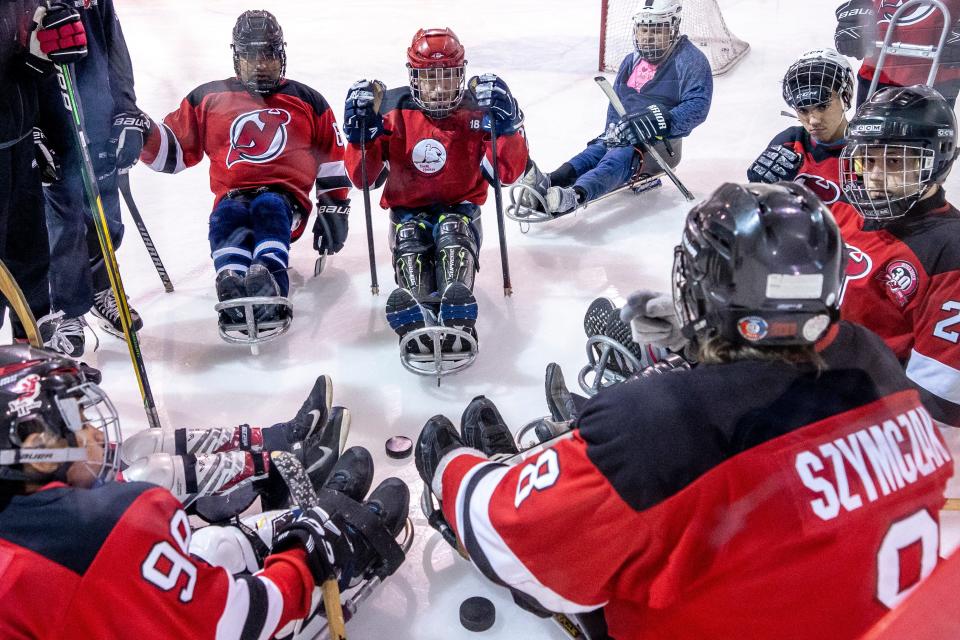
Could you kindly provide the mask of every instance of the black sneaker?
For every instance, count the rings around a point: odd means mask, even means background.
[[[546,368],[545,379],[545,392],[547,405],[551,415],[551,419],[555,422],[568,422],[576,419],[580,413],[580,409],[586,398],[572,393],[567,389],[563,375],[559,365],[555,363],[549,363]]]
[[[426,327],[429,321],[427,311],[409,290],[397,287],[389,296],[386,307],[386,317],[390,326],[397,334],[401,340],[410,332]],[[408,342],[406,348],[407,353],[422,354],[433,354],[433,340],[427,336],[421,336]]]
[[[374,472],[374,464],[370,452],[363,447],[355,446],[347,449],[338,460],[321,488],[341,492],[357,502],[361,502],[371,488]]]
[[[226,269],[217,274],[216,281],[216,289],[218,300],[222,302],[245,297],[246,293],[244,285],[244,274],[235,270]],[[219,320],[222,325],[235,324],[245,324],[244,307],[233,307],[219,312]]]
[[[477,333],[475,329],[478,313],[478,308],[476,300],[471,290],[465,285],[459,282],[452,282],[445,289],[442,295],[438,320],[442,326],[462,330],[477,340]],[[451,353],[472,351],[471,346],[459,336],[449,334],[442,340],[441,351]]]
[[[514,455],[519,452],[509,428],[505,424],[500,413],[492,401],[481,395],[474,398],[464,411],[461,420],[461,435],[465,445],[481,450],[485,455],[507,457]]]
[[[263,263],[254,262],[248,270],[244,279],[244,286],[247,297],[278,297],[280,293],[279,287],[274,277]],[[271,305],[256,305],[253,308],[256,323],[273,321],[281,318],[281,305],[269,304]]]
[[[94,294],[94,302],[90,312],[99,320],[99,324],[104,331],[117,337],[124,338],[124,334],[117,302],[112,289],[108,288]],[[142,329],[143,325],[142,319],[134,308],[129,305],[129,299],[127,299],[130,314],[131,326],[132,331],[137,332]]]

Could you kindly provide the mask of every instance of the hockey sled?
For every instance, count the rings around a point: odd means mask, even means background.
[[[479,351],[478,342],[473,336],[463,330],[440,326],[428,326],[410,332],[403,336],[400,343],[401,362],[406,369],[418,375],[436,377],[438,387],[444,376],[456,374],[469,367],[476,359]],[[429,354],[412,353],[407,350],[407,345],[412,341],[424,336],[429,337],[433,346],[433,352]],[[470,348],[466,351],[456,352],[442,352],[441,347],[444,338],[452,335],[457,337]]]
[[[254,356],[259,354],[259,345],[276,339],[288,331],[292,323],[292,303],[285,297],[277,296],[238,298],[217,303],[214,310],[219,313],[228,309],[242,308],[245,322],[241,323],[228,323],[219,325],[219,336],[228,343],[249,346]],[[280,318],[275,320],[256,322],[253,307],[261,305],[277,305],[281,307]]]
[[[550,221],[563,216],[556,216],[546,211],[547,207],[544,197],[532,187],[521,183],[512,185],[509,192],[511,201],[506,210],[507,217],[521,224],[521,232],[526,233],[529,229],[529,224],[536,224]],[[599,197],[578,208],[583,209],[590,205],[626,191],[638,195],[662,186],[661,173],[653,175],[644,173],[635,175],[624,185]],[[538,207],[532,209],[520,203],[524,195],[532,198],[538,203]]]
[[[600,389],[618,384],[627,379],[623,372],[636,372],[642,370],[643,366],[634,354],[629,351],[624,345],[609,337],[602,335],[596,335],[588,338],[586,348],[588,363],[580,371],[578,375],[578,382],[583,392],[590,396],[595,395]]]

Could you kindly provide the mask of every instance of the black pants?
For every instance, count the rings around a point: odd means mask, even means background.
[[[21,288],[34,315],[39,318],[50,312],[48,277],[50,258],[44,208],[44,202],[38,169],[34,165],[35,158],[32,137],[28,134],[24,139],[12,146],[0,150],[0,256]],[[5,300],[0,297],[0,323],[2,323]],[[16,337],[23,337],[22,330],[15,321],[14,325]]]
[[[957,97],[960,92],[960,81],[952,81],[937,85],[934,88],[938,90],[952,107],[956,108]],[[857,75],[858,84],[856,102],[857,110],[866,100],[868,91],[870,87],[871,81]],[[877,91],[886,87],[893,86],[897,86],[878,82]]]

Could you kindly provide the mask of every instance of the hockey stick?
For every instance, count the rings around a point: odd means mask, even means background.
[[[360,142],[361,164],[361,176],[368,249],[368,255],[370,268],[371,286],[371,291],[372,295],[379,295],[379,290],[372,224],[372,217],[370,193],[370,187],[368,179],[366,160],[366,117],[363,120],[363,129]]]
[[[25,331],[30,345],[36,348],[42,348],[43,346],[35,318],[21,289],[4,263],[0,259],[0,291],[19,320]]]
[[[289,490],[291,498],[301,509],[305,510],[317,505],[319,501],[317,494],[301,463],[292,453],[285,451],[272,451],[271,456],[271,462],[283,479]],[[344,615],[340,600],[340,593],[336,578],[329,578],[323,582],[322,589],[324,605],[331,631],[332,640],[346,640],[345,624]]]
[[[667,164],[653,146],[645,142],[641,136],[641,142],[642,152],[649,155],[659,166],[675,185],[688,202],[695,200],[694,196],[681,181],[672,169]],[[605,76],[595,76],[595,81],[605,93],[614,109],[620,117],[626,116],[626,110],[622,102]],[[633,125],[634,129],[639,137],[640,131],[635,122]]]
[[[84,128],[82,110],[74,84],[72,66],[56,64],[57,77],[64,103],[70,112],[74,139],[81,155],[81,173],[88,202],[91,211],[106,269],[116,301],[121,323],[142,398],[149,425],[152,429],[161,427],[156,407],[150,386],[137,335],[132,329],[131,317],[116,257],[94,171]]]
[[[133,198],[130,185],[129,173],[125,171],[118,174],[118,185],[123,198],[139,232],[148,253],[157,271],[166,292],[170,293],[174,291],[174,286],[165,268]]]

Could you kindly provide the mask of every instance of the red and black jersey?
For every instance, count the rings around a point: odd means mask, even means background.
[[[307,616],[314,584],[302,549],[269,556],[263,571],[253,576],[233,576],[188,554],[190,527],[179,502],[167,491],[150,484],[114,482],[93,490],[73,489],[57,482],[32,495],[14,497],[0,512],[0,637],[5,639],[200,638],[267,638],[292,620]]]
[[[157,172],[176,173],[199,162],[205,154],[210,158],[210,186],[217,202],[231,190],[275,186],[290,193],[307,214],[311,211],[310,190],[315,183],[318,204],[342,204],[347,198],[350,185],[343,166],[343,141],[332,110],[320,94],[302,83],[287,79],[276,93],[264,96],[252,94],[235,78],[202,84],[185,98],[178,109],[168,115],[152,129],[140,158]],[[305,215],[294,237],[299,236],[306,221]]]
[[[388,90],[381,105],[386,133],[368,145],[366,152],[368,181],[372,184],[386,180],[381,200],[381,208],[402,207],[407,208],[468,203],[481,205],[486,201],[488,186],[492,175],[490,134],[480,128],[484,114],[468,91],[460,106],[445,118],[435,119],[428,117],[413,100],[408,86]],[[515,182],[522,174],[529,156],[524,132],[521,127],[516,133],[498,136],[498,165],[501,182],[505,184]],[[354,185],[362,186],[360,144],[348,144],[345,154],[347,171]]]
[[[453,450],[442,459],[432,489],[442,497],[443,512],[474,562],[488,577],[532,597],[548,610],[575,613],[603,607],[610,635],[620,640],[669,638],[834,639],[857,638],[931,572],[938,561],[939,517],[945,483],[953,471],[952,459],[934,423],[895,358],[876,335],[857,325],[840,323],[820,345],[827,366],[823,371],[776,362],[746,361],[700,367],[653,378],[637,378],[602,391],[586,404],[573,435],[510,466],[492,462],[468,448]]]
[[[865,325],[877,332],[905,365],[907,376],[918,385],[935,396],[940,409],[937,419],[960,426],[960,272],[960,212],[947,202],[942,187],[936,195],[920,202],[905,217],[881,226],[872,225],[850,207],[833,209],[849,253],[847,273],[842,294],[842,318]]]
[[[896,26],[893,42],[936,46],[939,42],[944,21],[942,13],[931,5],[923,4],[907,11]],[[917,84],[926,84],[930,69],[930,62],[922,58],[889,55],[885,60],[880,79],[881,83],[902,86],[909,86]],[[895,12],[906,0],[874,0],[877,24],[877,41],[883,41]],[[960,65],[952,64],[942,64],[936,78],[935,85],[947,81],[955,81],[960,79]],[[879,50],[874,54],[865,58],[858,75],[867,80],[872,80],[879,57]],[[942,0],[948,8],[955,24],[960,14],[960,0]]]

